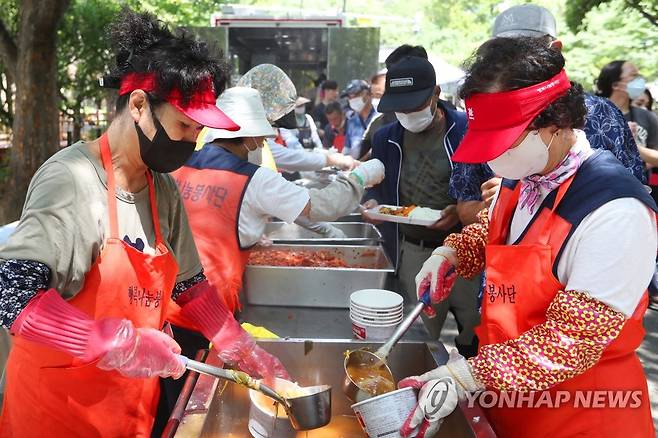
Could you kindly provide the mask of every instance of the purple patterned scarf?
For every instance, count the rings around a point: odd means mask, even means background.
[[[554,169],[545,175],[531,175],[521,180],[521,191],[519,201],[521,210],[526,207],[532,215],[541,197],[542,191],[549,192],[553,190],[560,185],[575,173],[581,164],[582,160],[581,156],[572,150],[570,150],[561,163]]]

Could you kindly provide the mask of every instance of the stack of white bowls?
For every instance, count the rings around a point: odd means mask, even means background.
[[[355,338],[358,339],[383,341],[389,338],[403,319],[403,299],[401,295],[391,291],[379,289],[364,289],[352,293],[350,297],[350,318],[352,322],[352,330]]]

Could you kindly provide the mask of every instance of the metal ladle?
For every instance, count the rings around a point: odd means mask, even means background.
[[[230,381],[262,393],[280,404],[284,409],[291,423],[293,429],[302,431],[315,429],[327,425],[331,419],[331,386],[325,385],[302,387],[305,393],[303,396],[285,398],[270,387],[253,378],[244,372],[217,367],[193,360],[183,356],[178,356],[187,369],[221,379]]]
[[[430,305],[429,288],[427,288],[421,297],[417,305],[412,311],[401,323],[385,344],[373,353],[366,348],[351,351],[346,354],[344,361],[344,370],[346,375],[343,385],[343,392],[352,402],[359,402],[370,398],[374,395],[360,387],[351,377],[348,372],[348,368],[368,368],[375,369],[380,367],[384,369],[382,374],[386,374],[386,378],[390,377],[390,381],[394,382],[392,373],[386,362],[391,350],[403,336],[418,317],[425,306]]]

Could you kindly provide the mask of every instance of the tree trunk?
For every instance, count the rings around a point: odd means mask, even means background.
[[[50,0],[46,2],[38,0],[23,0],[21,3],[19,29],[16,43],[17,55],[15,74],[16,95],[13,128],[13,139],[9,167],[10,173],[5,185],[0,207],[0,224],[19,218],[28,185],[34,173],[43,162],[59,149],[59,109],[58,104],[56,45],[58,24],[70,0]]]

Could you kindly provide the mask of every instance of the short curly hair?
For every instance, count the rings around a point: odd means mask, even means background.
[[[516,90],[546,81],[560,72],[564,67],[565,61],[560,51],[550,47],[545,38],[506,38],[492,38],[480,46],[465,64],[466,77],[459,94],[464,99],[478,93],[490,93]],[[584,102],[584,92],[581,85],[572,81],[568,92],[547,106],[531,123],[530,127],[536,129],[551,126],[580,129],[584,126],[587,109]]]
[[[143,12],[138,13],[124,6],[118,16],[109,28],[108,33],[116,58],[116,64],[112,69],[111,75],[116,78],[120,78],[129,73],[155,72],[157,88],[154,92],[147,93],[150,103],[156,106],[164,101],[164,97],[174,88],[179,89],[185,103],[204,81],[208,79],[212,80],[216,96],[222,93],[226,87],[229,79],[229,69],[225,61],[212,55],[207,44],[194,38],[182,30],[172,32],[167,25],[151,13]],[[118,112],[127,106],[129,95],[124,95],[117,98],[116,111]]]

